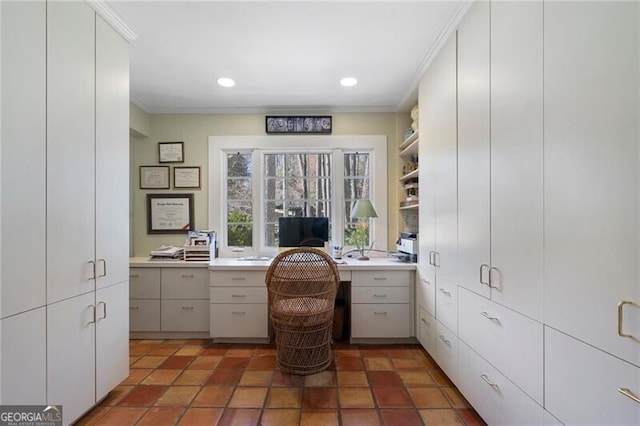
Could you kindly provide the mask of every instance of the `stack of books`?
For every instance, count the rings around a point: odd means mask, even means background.
[[[184,256],[184,250],[182,247],[168,246],[163,245],[155,249],[151,250],[150,255],[150,260],[182,260]]]

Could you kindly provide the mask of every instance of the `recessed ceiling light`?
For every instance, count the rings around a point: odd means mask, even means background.
[[[221,86],[226,87],[231,87],[235,86],[235,82],[233,79],[224,77],[222,77],[217,79],[217,83]]]
[[[357,80],[356,78],[350,77],[346,77],[342,79],[341,78],[340,84],[345,87],[351,87],[356,85],[358,81]]]

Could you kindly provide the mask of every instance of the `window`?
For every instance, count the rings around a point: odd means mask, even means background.
[[[356,224],[349,217],[351,209],[359,198],[371,198],[380,217],[372,223],[370,241],[375,241],[376,248],[386,249],[386,195],[387,184],[386,161],[386,138],[382,136],[287,136],[283,137],[269,136],[210,136],[209,148],[209,229],[220,230],[220,255],[224,257],[235,256],[236,247],[242,247],[245,253],[272,254],[278,250],[278,217],[297,216],[328,217],[330,221],[330,239],[332,243],[344,245],[348,249],[347,239]]]

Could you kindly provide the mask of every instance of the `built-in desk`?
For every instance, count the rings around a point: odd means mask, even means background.
[[[151,261],[146,258],[132,258],[130,263],[131,269],[131,333],[133,337],[148,337],[152,334],[161,337],[187,336],[202,337],[205,316],[208,323],[207,335],[220,342],[269,342],[270,336],[268,313],[268,301],[265,276],[271,261],[252,261],[229,258],[217,258],[209,262]],[[338,265],[343,291],[350,313],[350,342],[355,343],[394,343],[415,341],[414,315],[415,264],[401,262],[394,258],[373,258],[367,262],[349,259]],[[200,276],[193,268],[208,269],[208,292],[205,298],[201,284],[196,284]],[[206,299],[209,309],[204,313],[202,304]],[[144,311],[145,303],[153,305]]]

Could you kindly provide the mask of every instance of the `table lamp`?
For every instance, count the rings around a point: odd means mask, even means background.
[[[361,199],[356,201],[350,215],[350,219],[358,219],[359,222],[352,235],[352,240],[360,253],[360,257],[356,260],[369,260],[369,257],[364,254],[365,246],[368,239],[369,220],[378,216],[370,200],[366,199]]]

